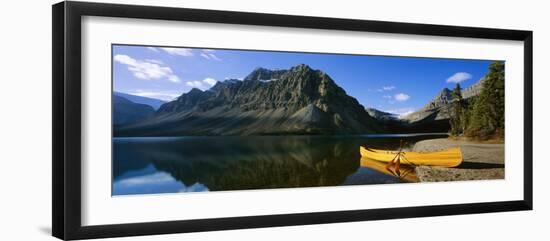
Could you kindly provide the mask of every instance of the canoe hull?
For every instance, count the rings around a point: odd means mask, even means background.
[[[455,167],[461,164],[463,160],[461,151],[460,147],[456,147],[445,150],[433,152],[403,152],[402,155],[401,164],[404,164],[418,166],[434,166],[451,167]],[[396,151],[379,150],[375,149],[366,148],[361,146],[360,149],[361,156],[364,157],[383,162],[389,162],[393,160],[397,153]]]

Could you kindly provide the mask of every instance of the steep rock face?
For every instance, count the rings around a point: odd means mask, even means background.
[[[481,93],[483,86],[484,81],[485,83],[485,78],[483,78],[471,86],[468,87],[463,89],[462,93],[462,97],[465,99],[467,99],[478,95]]]
[[[151,116],[155,113],[154,108],[148,105],[135,103],[123,97],[117,95],[113,95],[113,124],[116,125],[131,124],[145,119]]]
[[[325,73],[319,70],[313,70],[309,66],[302,64],[287,70],[272,71],[260,68],[256,69],[242,81],[230,80],[218,83],[209,90],[205,91],[194,89],[171,102],[164,104],[157,112],[154,117],[142,122],[122,127],[115,131],[115,135],[143,135],[147,136],[158,135],[253,135],[276,134],[354,134],[371,133],[380,130],[378,122],[368,114],[355,98],[351,97]]]

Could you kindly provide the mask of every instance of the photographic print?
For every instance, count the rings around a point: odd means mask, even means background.
[[[499,179],[504,179],[504,78],[505,61],[494,60],[430,58],[347,54],[152,46],[113,44],[112,52],[112,195],[147,194],[334,186]]]

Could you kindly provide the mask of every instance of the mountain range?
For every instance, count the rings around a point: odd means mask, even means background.
[[[446,132],[450,130],[451,104],[454,100],[451,89],[444,88],[435,96],[422,108],[414,112],[398,118],[390,113],[385,112],[371,108],[366,109],[370,115],[382,122],[388,132],[399,133]],[[474,97],[480,94],[483,87],[484,78],[483,78],[474,84],[468,87],[463,89],[462,94],[463,99],[468,102]]]
[[[140,96],[129,94],[115,91],[114,90],[113,95],[117,96],[122,97],[132,102],[139,104],[143,104],[148,105],[154,108],[154,110],[158,110],[162,104],[166,103],[166,101],[158,100],[160,99],[151,98]]]
[[[295,134],[354,134],[379,133],[447,132],[450,128],[449,119],[453,98],[449,89],[445,88],[421,109],[402,117],[372,108],[365,108],[354,98],[348,95],[343,88],[339,87],[332,78],[321,70],[315,70],[303,63],[286,70],[272,70],[258,67],[242,80],[230,79],[217,83],[211,88],[205,91],[195,88],[169,102],[115,92],[113,96],[114,112],[114,136],[171,136],[194,135],[272,135]],[[466,100],[479,94],[483,85],[483,78],[473,85],[463,90],[463,96]]]
[[[154,115],[138,122],[119,126],[114,130],[115,136],[168,136],[191,135],[267,135],[290,134],[360,134],[381,132],[383,129],[378,120],[370,115],[356,99],[346,94],[345,90],[337,85],[331,77],[322,71],[314,70],[307,65],[301,64],[286,70],[271,70],[263,68],[258,68],[253,71],[241,81],[232,79],[217,83],[211,89],[204,91],[195,88],[172,101],[161,105]]]
[[[451,111],[450,113],[451,104],[454,100],[451,89],[445,88],[437,95],[421,109],[404,117],[404,119],[412,122],[416,122],[421,121],[427,118],[432,118],[435,120],[449,120]],[[484,79],[483,78],[471,86],[463,89],[462,92],[462,97],[467,101],[471,98],[476,96],[480,94],[483,86]]]

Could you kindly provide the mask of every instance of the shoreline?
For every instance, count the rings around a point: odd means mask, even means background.
[[[465,180],[481,180],[504,179],[505,174],[504,165],[504,143],[498,143],[476,142],[474,141],[450,138],[438,138],[419,141],[413,146],[412,151],[435,151],[449,148],[459,146],[462,152],[463,160],[462,164],[457,167],[450,168],[444,167],[420,166],[416,167],[415,169],[420,182],[464,181]]]

